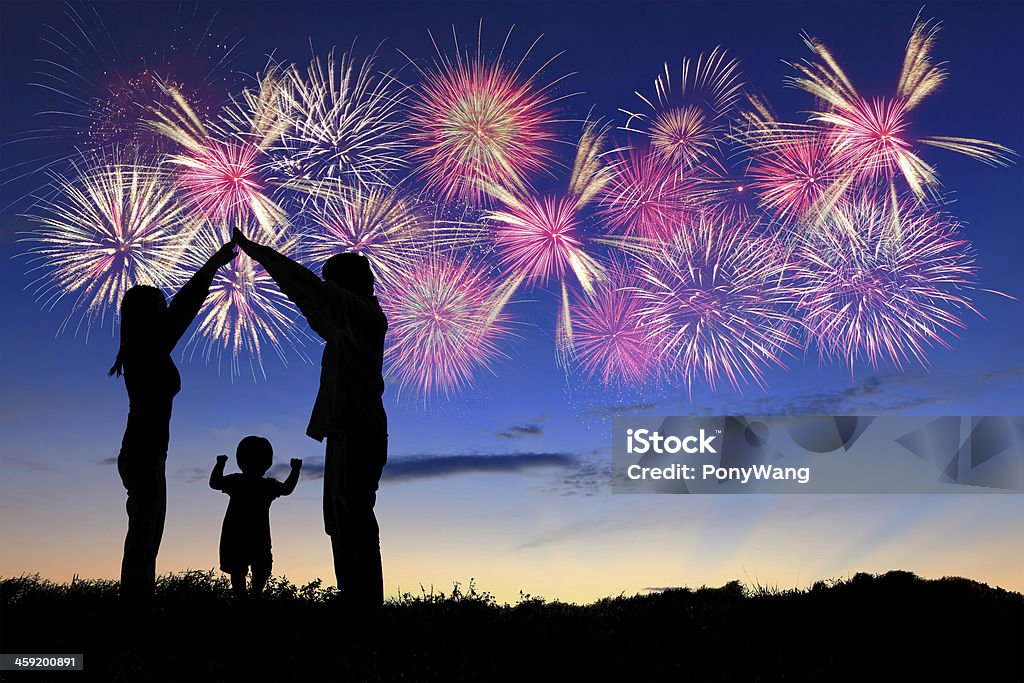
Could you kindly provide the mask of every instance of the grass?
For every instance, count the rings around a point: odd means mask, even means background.
[[[33,575],[0,580],[0,653],[84,653],[85,671],[53,673],[3,672],[4,680],[235,680],[256,681],[391,680],[1021,680],[1024,673],[1024,596],[961,578],[926,580],[902,571],[818,583],[804,592],[730,582],[719,588],[677,589],[643,595],[606,598],[587,605],[547,601],[524,593],[516,604],[500,604],[487,592],[456,583],[450,593],[423,590],[388,601],[372,625],[356,620],[342,607],[334,589],[316,581],[299,587],[283,579],[272,579],[264,599],[246,604],[233,603],[226,579],[211,572],[193,571],[160,577],[153,609],[143,614],[124,611],[118,603],[115,581],[81,581],[57,584]]]

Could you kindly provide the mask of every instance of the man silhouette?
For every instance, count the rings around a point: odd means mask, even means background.
[[[331,538],[337,584],[346,602],[357,608],[374,608],[383,602],[383,584],[378,525],[374,512],[378,484],[387,456],[387,418],[382,399],[384,384],[382,373],[386,318],[374,294],[374,281],[367,257],[352,253],[337,254],[324,263],[322,280],[306,268],[269,247],[252,242],[236,229],[233,234],[234,243],[262,266],[305,317],[312,329],[325,340],[319,388],[306,434],[326,444],[323,509],[326,532]]]

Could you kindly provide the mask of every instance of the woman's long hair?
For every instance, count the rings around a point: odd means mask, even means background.
[[[114,364],[108,372],[108,376],[122,376],[125,360],[138,345],[146,343],[144,337],[155,327],[166,310],[166,300],[163,293],[157,288],[147,285],[135,285],[126,291],[122,299],[120,313],[120,345]]]

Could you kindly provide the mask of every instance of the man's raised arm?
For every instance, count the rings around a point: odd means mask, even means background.
[[[281,290],[290,300],[294,302],[308,319],[323,305],[325,296],[324,283],[319,277],[307,268],[267,246],[257,244],[246,237],[236,228],[233,232],[233,242],[249,256],[261,264],[278,285]]]

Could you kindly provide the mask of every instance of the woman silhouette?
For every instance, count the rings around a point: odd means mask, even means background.
[[[219,249],[174,296],[169,305],[159,289],[146,285],[136,285],[126,291],[121,302],[120,346],[115,361],[108,374],[124,377],[129,403],[127,423],[117,463],[120,476],[127,493],[128,530],[126,534],[121,572],[121,596],[130,602],[145,603],[153,596],[156,562],[166,511],[166,488],[165,469],[173,398],[180,391],[180,376],[170,354],[200,310],[218,268],[230,262],[236,254],[232,241]]]

